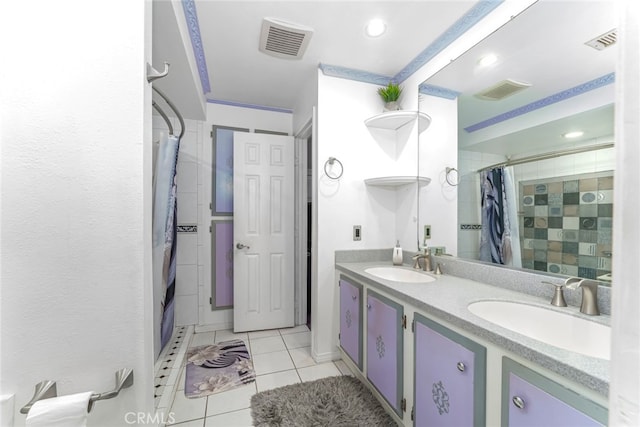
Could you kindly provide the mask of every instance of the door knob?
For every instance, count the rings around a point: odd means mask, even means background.
[[[236,246],[237,249],[250,249],[250,246],[242,244],[243,243],[237,243]]]

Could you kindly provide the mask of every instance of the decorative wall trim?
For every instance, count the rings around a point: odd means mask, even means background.
[[[480,230],[482,229],[482,225],[480,224],[460,224],[460,230]]]
[[[419,87],[419,93],[432,96],[453,100],[460,96],[461,92],[454,91],[454,90],[434,85],[422,83]]]
[[[292,114],[294,110],[277,107],[264,106],[251,104],[247,104],[238,102],[222,100],[214,99],[206,99],[207,103],[217,104],[237,107],[244,108],[254,109],[268,111]]]
[[[368,83],[379,85],[387,85],[390,81],[394,81],[392,77],[360,70],[340,66],[320,63],[319,67],[323,74],[328,76],[341,78]]]
[[[204,94],[211,92],[211,90],[206,62],[199,26],[195,4],[194,0],[182,0],[182,4],[191,40],[191,43],[196,61]]]
[[[459,19],[398,73],[392,79],[399,83],[403,82],[420,68],[472,27],[503,2],[505,0],[480,0],[464,15]]]
[[[196,225],[178,225],[177,228],[177,232],[190,233],[197,233],[198,229],[198,226]]]
[[[605,86],[614,83],[615,79],[615,73],[610,73],[582,84],[565,90],[533,102],[501,114],[464,128],[465,131],[471,133],[496,124],[533,111],[547,106],[585,93]]]

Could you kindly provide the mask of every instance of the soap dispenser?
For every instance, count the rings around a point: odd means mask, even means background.
[[[398,240],[396,245],[394,249],[393,250],[393,254],[392,259],[393,265],[402,265],[403,261],[403,259],[402,248],[400,247],[399,240]]]

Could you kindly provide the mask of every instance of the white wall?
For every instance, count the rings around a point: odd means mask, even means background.
[[[382,104],[375,85],[326,76],[319,71],[318,88],[317,161],[315,165],[317,169],[317,281],[312,293],[313,308],[312,315],[312,351],[316,360],[329,360],[337,354],[336,295],[334,250],[350,249],[392,248],[398,238],[405,245],[403,236],[399,236],[396,221],[397,197],[410,197],[415,200],[415,188],[401,188],[397,190],[368,186],[363,182],[367,178],[394,175],[415,175],[416,138],[397,142],[391,134],[377,131],[375,138],[365,125],[365,120],[382,112]],[[337,180],[329,179],[323,170],[328,157],[335,157],[343,164],[343,176]],[[362,241],[352,241],[352,229],[354,225],[362,225]]]
[[[188,324],[198,324],[198,330],[211,330],[231,328],[233,321],[233,313],[231,309],[212,311],[209,302],[211,295],[211,236],[209,229],[211,218],[211,212],[208,206],[211,202],[212,164],[212,141],[210,135],[213,125],[232,127],[275,131],[292,134],[292,114],[251,108],[247,108],[209,103],[207,107],[207,122],[198,122],[197,158],[197,192],[198,232],[195,242],[197,246],[194,255],[180,255],[180,244],[185,242],[178,241],[178,258],[190,263],[194,256],[197,258],[198,297],[196,302],[193,298],[185,299],[176,308],[177,316]],[[191,252],[194,241],[190,240],[187,246]],[[192,167],[196,164],[185,164],[178,167]],[[190,185],[193,189],[193,178]],[[197,312],[198,318],[194,319]],[[184,173],[179,170],[179,174]]]
[[[114,371],[124,367],[134,368],[135,384],[116,399],[96,403],[88,425],[125,425],[125,412],[153,412],[152,384],[153,374],[151,303],[151,115],[150,88],[145,79],[145,64],[150,58],[151,2],[122,0],[109,2],[64,1],[4,2],[1,10],[2,51],[2,107],[1,275],[2,279],[0,393],[16,393],[16,410],[29,401],[36,383],[44,379],[58,380],[58,393],[62,395],[91,390],[102,392],[114,388]],[[23,425],[26,416],[16,413],[16,425]]]
[[[458,158],[457,101],[432,96],[420,95],[420,110],[430,116],[432,120],[430,127],[420,135],[419,155],[420,159],[420,174],[431,178],[431,183],[420,190],[420,237],[424,234],[424,225],[431,225],[431,239],[426,242],[427,246],[444,246],[447,253],[457,255],[457,242],[458,188],[446,182],[446,167],[458,168]],[[450,177],[455,180],[455,172]]]

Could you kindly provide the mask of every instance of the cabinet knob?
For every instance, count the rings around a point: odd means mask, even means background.
[[[352,301],[353,299],[355,301],[357,298],[357,296],[353,295],[352,297]]]
[[[524,400],[520,397],[518,396],[514,396],[512,399],[513,404],[518,408],[520,409],[524,409],[525,405],[525,404]]]
[[[371,304],[368,303],[367,305],[367,309],[371,309],[372,308]]]
[[[460,372],[464,372],[466,369],[466,367],[464,363],[462,362],[458,362],[457,364],[457,368]]]

